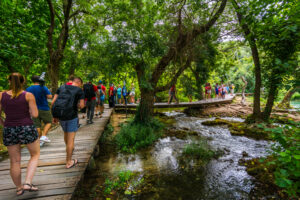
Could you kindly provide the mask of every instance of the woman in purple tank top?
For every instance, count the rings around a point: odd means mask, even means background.
[[[7,145],[10,161],[10,173],[13,181],[17,188],[17,195],[22,195],[26,191],[36,191],[39,189],[32,184],[32,180],[37,167],[40,153],[40,149],[38,135],[37,131],[33,124],[31,117],[38,117],[38,111],[33,94],[26,92],[22,89],[24,82],[24,77],[18,73],[12,73],[9,77],[10,90],[2,93],[0,93],[0,116],[3,110],[6,116],[5,121],[0,117],[0,125],[4,126],[3,137],[3,142],[6,147]],[[22,185],[21,174],[21,144],[26,144],[31,156],[28,164],[25,184]]]

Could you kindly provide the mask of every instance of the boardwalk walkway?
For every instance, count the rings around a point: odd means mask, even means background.
[[[105,109],[105,111],[102,118],[98,119],[94,119],[95,124],[89,125],[85,125],[80,128],[75,138],[75,149],[73,154],[73,158],[78,158],[79,163],[76,167],[69,169],[65,169],[65,159],[66,155],[62,129],[60,127],[49,133],[48,135],[52,142],[41,148],[41,152],[39,164],[33,183],[39,187],[39,192],[25,192],[25,194],[17,198],[16,195],[16,190],[9,174],[9,160],[0,161],[0,200],[27,199],[53,200],[70,199],[78,183],[83,175],[97,143],[105,127],[109,120],[112,113],[112,109]],[[25,170],[26,164],[30,158],[29,153],[25,147],[22,151],[22,182],[25,178]],[[86,121],[81,120],[80,124],[86,124]]]
[[[235,95],[232,96],[227,94],[225,99],[214,99],[202,100],[194,102],[181,102],[177,104],[175,103],[167,104],[169,103],[155,103],[154,106],[156,108],[165,108],[184,107],[199,107],[203,106],[210,105],[222,104],[231,103],[235,96]],[[139,105],[137,104],[127,104],[127,108],[135,108]],[[126,108],[126,106],[122,104],[117,104],[116,103],[115,108]]]

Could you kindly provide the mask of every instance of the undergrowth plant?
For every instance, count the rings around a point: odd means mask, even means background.
[[[100,143],[102,143],[102,144],[106,142],[108,138],[109,137],[110,137],[114,130],[114,127],[109,123],[106,127],[102,134],[100,138]]]
[[[106,195],[111,194],[113,190],[123,190],[125,191],[128,186],[129,182],[132,178],[134,175],[134,173],[130,171],[121,171],[116,177],[109,179],[111,178],[107,178],[105,181],[104,186],[105,186],[104,193]]]
[[[292,125],[286,125],[282,127],[272,128],[266,128],[267,131],[271,131],[273,139],[281,145],[276,144],[272,146],[274,160],[273,160],[267,164],[271,165],[272,164],[276,166],[276,169],[274,173],[275,177],[275,184],[281,188],[287,193],[289,197],[300,197],[300,130],[299,123]]]
[[[205,140],[198,140],[200,141],[195,141],[191,143],[186,145],[183,150],[182,154],[186,156],[189,156],[193,158],[199,159],[203,161],[207,161],[211,159],[211,158],[218,157],[220,154],[220,152],[211,150],[211,149],[207,143],[207,141]]]
[[[121,151],[125,152],[132,153],[136,152],[136,150],[149,146],[152,144],[161,136],[164,125],[156,119],[152,118],[152,119],[145,123],[136,122],[132,119],[129,123],[122,126],[120,131],[118,135],[116,135],[115,139],[117,146]]]

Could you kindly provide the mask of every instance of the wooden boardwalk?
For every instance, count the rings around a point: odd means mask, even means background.
[[[0,200],[28,199],[53,200],[61,200],[70,199],[78,183],[83,175],[100,137],[105,127],[109,120],[112,113],[112,109],[108,109],[106,108],[102,118],[94,118],[94,124],[86,125],[85,119],[82,119],[80,123],[84,124],[77,133],[75,139],[75,149],[73,154],[73,158],[78,158],[79,163],[76,167],[69,169],[65,169],[65,159],[66,155],[62,129],[60,127],[48,133],[51,143],[45,145],[41,149],[41,153],[39,163],[33,183],[39,187],[39,192],[25,192],[25,194],[19,197],[16,196],[16,189],[9,174],[9,160],[0,161]],[[22,180],[24,183],[25,177],[26,164],[30,158],[29,153],[25,147],[22,151]]]
[[[225,99],[215,99],[203,100],[192,102],[181,102],[177,104],[175,103],[167,104],[169,103],[155,103],[154,106],[156,108],[167,108],[186,107],[198,107],[212,105],[222,104],[231,103],[235,96],[235,95],[232,96],[227,94]],[[126,108],[126,106],[122,104],[116,104],[115,107],[116,109],[121,108]],[[127,104],[127,108],[135,108],[139,105],[137,104]]]

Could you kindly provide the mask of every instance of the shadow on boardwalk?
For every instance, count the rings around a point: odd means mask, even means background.
[[[75,138],[75,149],[73,155],[73,157],[78,159],[79,163],[76,167],[69,169],[65,169],[65,161],[66,155],[62,129],[60,127],[48,133],[51,143],[44,145],[41,149],[41,153],[38,167],[34,178],[33,183],[39,187],[39,192],[25,192],[25,194],[19,197],[16,196],[16,189],[9,174],[9,166],[10,168],[9,160],[0,161],[0,175],[1,179],[0,184],[0,200],[27,199],[41,199],[45,200],[52,199],[70,199],[87,166],[96,145],[105,127],[109,120],[112,113],[112,109],[105,109],[105,111],[102,118],[98,118],[94,119],[94,124],[88,125],[84,125],[86,124],[85,120],[81,120],[80,124],[84,124],[78,131]],[[30,157],[28,150],[25,148],[22,149],[22,181],[25,181],[26,165]]]

